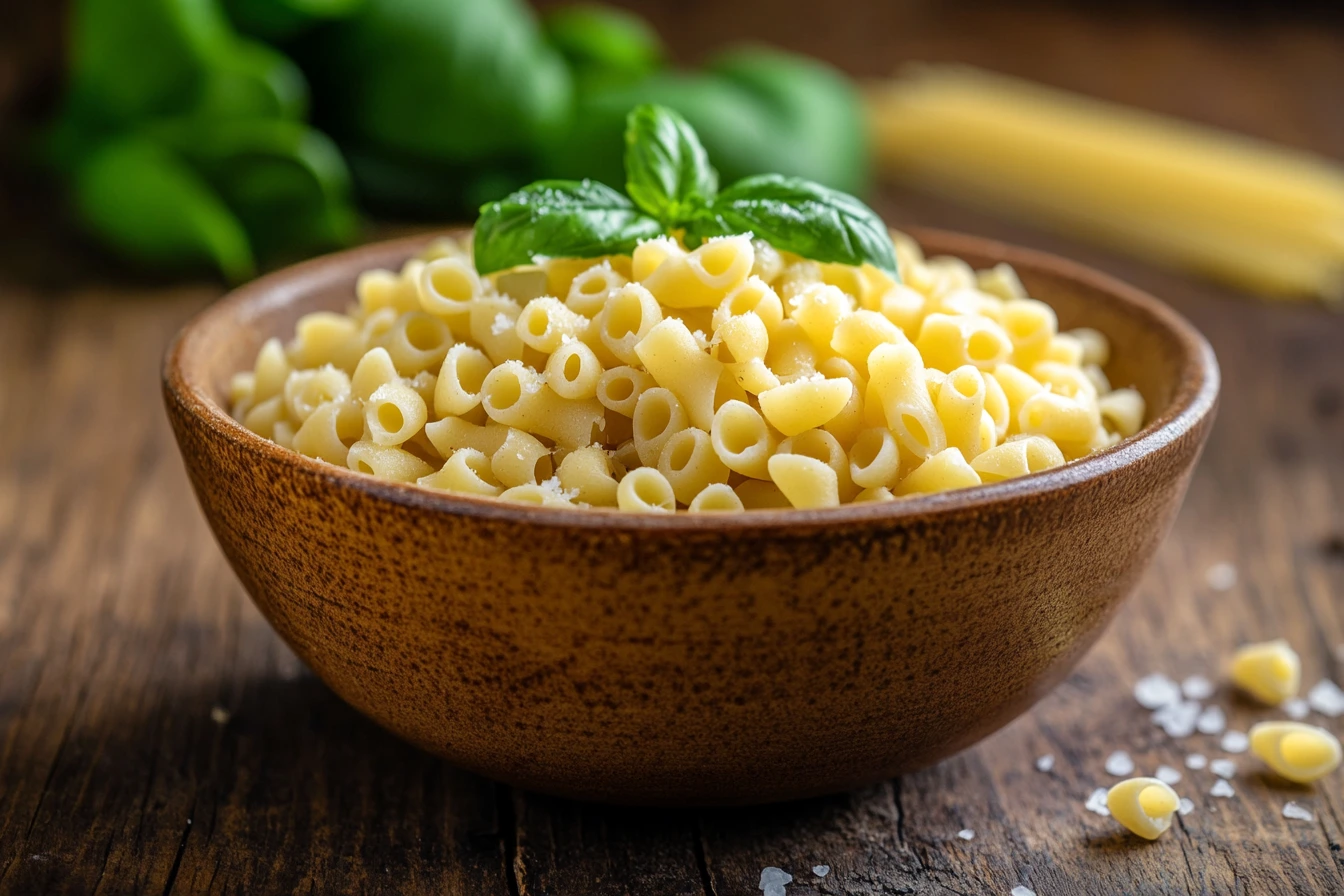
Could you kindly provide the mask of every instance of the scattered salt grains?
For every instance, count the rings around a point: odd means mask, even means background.
[[[696,329],[692,334],[700,350],[705,351],[709,349],[711,344],[710,340],[702,330]]]
[[[1104,817],[1111,815],[1107,803],[1107,796],[1108,792],[1107,788],[1098,787],[1092,792],[1085,804],[1085,808],[1090,811]]]
[[[1230,590],[1235,586],[1238,580],[1238,574],[1236,568],[1230,563],[1222,562],[1210,566],[1205,573],[1205,581],[1208,587],[1214,591],[1223,592]]]
[[[214,705],[210,711],[210,717],[213,722],[220,726],[224,726],[230,721],[231,715],[229,711],[222,706],[218,705]]]
[[[1133,773],[1135,765],[1131,757],[1126,751],[1118,750],[1109,755],[1104,766],[1107,773],[1117,777],[1126,777]]]
[[[1228,730],[1223,736],[1220,743],[1222,750],[1229,753],[1244,753],[1247,749],[1249,745],[1249,740],[1246,734],[1240,731],[1234,730]]]
[[[1306,719],[1310,712],[1310,706],[1306,700],[1297,697],[1286,700],[1280,707],[1290,719],[1301,721],[1300,720]]]
[[[1206,677],[1202,675],[1190,675],[1181,682],[1181,689],[1186,698],[1193,700],[1204,700],[1213,695],[1215,689],[1213,683]]]
[[[1337,717],[1344,713],[1344,692],[1334,681],[1324,678],[1309,690],[1306,699],[1309,706],[1316,711],[1332,718]]]
[[[1036,896],[1036,892],[1024,886],[1019,885],[1012,888],[1010,892],[1010,896]]]
[[[1194,753],[1188,755],[1185,760],[1186,767],[1193,770],[1201,770],[1207,767],[1208,763],[1207,758],[1202,754]]]
[[[813,866],[812,870],[814,875],[818,877],[824,877],[828,875],[830,871],[830,866],[823,864]]]
[[[1052,754],[1046,754],[1039,757],[1035,760],[1035,767],[1037,771],[1044,773],[1050,772],[1053,768],[1056,760]]]
[[[1226,726],[1226,717],[1224,712],[1219,706],[1207,706],[1199,715],[1196,721],[1196,730],[1204,734],[1216,735],[1222,733]]]
[[[1227,759],[1214,759],[1209,764],[1209,769],[1220,778],[1227,779],[1234,777],[1237,771],[1237,765],[1233,760]]]
[[[1180,798],[1177,812],[1182,816],[1187,815],[1194,810],[1195,806],[1192,800],[1185,798]]]
[[[765,896],[786,896],[786,885],[793,881],[793,876],[777,867],[770,866],[763,869],[761,873],[758,889],[762,890]]]
[[[1293,801],[1289,801],[1284,806],[1282,810],[1282,814],[1286,819],[1305,821],[1309,822],[1314,820],[1314,816],[1312,812],[1304,807],[1300,806]]]
[[[1181,698],[1181,690],[1179,685],[1167,676],[1160,673],[1154,673],[1137,680],[1134,689],[1134,696],[1138,703],[1146,709],[1155,710],[1180,702]]]
[[[1221,798],[1230,798],[1235,796],[1235,789],[1225,780],[1220,778],[1209,790],[1209,794],[1214,797]]]
[[[497,336],[502,334],[513,328],[515,324],[505,313],[501,312],[496,315],[492,323],[491,333]]]
[[[1167,765],[1159,765],[1156,771],[1155,776],[1157,779],[1170,786],[1178,783],[1182,780],[1183,776],[1179,770]]]
[[[1199,703],[1194,701],[1183,701],[1178,699],[1178,701],[1157,709],[1152,716],[1153,723],[1163,729],[1171,738],[1182,738],[1187,737],[1194,733],[1201,708]]]
[[[957,835],[960,839],[967,841],[973,840],[975,836],[974,830],[970,829],[964,829],[959,831]]]

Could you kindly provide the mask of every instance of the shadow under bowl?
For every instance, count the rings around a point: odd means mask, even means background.
[[[1219,377],[1212,350],[1192,326],[1154,298],[1098,272],[1050,255],[967,236],[916,231],[928,254],[955,254],[978,268],[1008,261],[1031,293],[1055,307],[1062,327],[1095,326],[1113,342],[1110,381],[1140,389],[1152,420],[1137,437],[1061,468],[988,486],[917,498],[819,511],[755,511],[729,515],[646,515],[517,506],[381,481],[292,453],[244,429],[225,412],[229,376],[249,367],[265,338],[289,335],[300,314],[345,308],[361,270],[400,266],[428,237],[371,245],[281,270],[234,292],[187,324],[167,353],[163,382],[169,416],[200,504],[230,563],[266,617],[292,648],[343,699],[397,735],[470,770],[522,787],[564,796],[627,804],[695,805],[767,802],[834,792],[927,766],[976,742],[1020,714],[1061,680],[1098,636],[1151,560],[1179,507],[1214,414]]]

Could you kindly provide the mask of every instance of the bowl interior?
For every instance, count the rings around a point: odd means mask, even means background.
[[[1156,299],[1107,275],[1055,256],[976,237],[933,230],[911,229],[928,256],[953,255],[980,269],[1005,261],[1014,267],[1030,294],[1053,306],[1063,330],[1087,325],[1105,333],[1113,346],[1106,373],[1114,387],[1135,387],[1147,403],[1147,424],[1137,436],[1063,467],[984,487],[907,499],[895,505],[855,505],[825,512],[824,522],[908,513],[930,508],[992,501],[1012,494],[1050,488],[1103,473],[1144,456],[1187,430],[1213,406],[1218,388],[1218,370],[1208,343],[1188,322]],[[343,311],[355,300],[355,282],[362,272],[376,268],[396,269],[438,234],[427,234],[367,246],[305,262],[250,283],[210,308],[187,326],[167,358],[165,372],[168,385],[216,425],[263,451],[280,451],[298,465],[315,465],[366,490],[412,502],[492,515],[520,511],[490,500],[428,492],[415,487],[373,480],[283,451],[231,422],[227,412],[228,383],[235,373],[250,369],[263,342],[275,336],[287,341],[301,315],[322,310]],[[695,515],[632,515],[594,509],[578,525],[606,526],[617,520],[627,528],[674,528],[710,524]],[[716,527],[760,524],[783,525],[824,521],[816,512],[763,510],[733,515],[714,515]],[[540,508],[521,508],[534,521],[573,519],[572,514]],[[449,232],[465,236],[465,228]]]

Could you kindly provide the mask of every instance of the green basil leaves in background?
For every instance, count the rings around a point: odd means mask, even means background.
[[[549,13],[543,24],[545,38],[567,62],[579,89],[588,90],[632,83],[651,74],[663,65],[666,54],[657,34],[645,21],[625,10],[595,5],[562,6]]]
[[[868,263],[892,273],[897,271],[892,239],[886,226],[874,212],[854,197],[803,179],[767,174],[743,179],[722,192],[687,227],[687,234],[696,239],[749,231],[777,248],[811,259],[857,266]]]
[[[661,223],[637,210],[627,197],[599,182],[585,181],[539,181],[483,208],[473,240],[476,267],[480,273],[489,273],[529,263],[540,257],[597,257],[602,255],[631,253],[640,240],[658,236],[662,231]]]
[[[718,176],[696,134],[684,118],[667,108],[642,104],[629,113],[624,138],[626,191],[637,204],[668,226],[689,217],[691,213],[715,195],[718,187]]]
[[[858,265],[871,264],[896,275],[896,261],[890,234],[876,213],[852,196],[801,178],[770,174],[746,178],[718,192],[717,176],[695,132],[681,115],[663,106],[639,105],[628,114],[625,135],[626,181],[630,198],[591,180],[538,182],[482,208],[473,241],[477,269],[484,274],[531,262],[541,257],[593,257],[630,253],[639,240],[680,230],[692,245],[711,236],[750,232],[781,250],[819,261]]]
[[[556,8],[539,22],[525,0],[71,0],[67,92],[61,112],[44,135],[43,157],[61,172],[85,224],[115,250],[152,267],[211,264],[233,281],[250,276],[260,267],[344,244],[356,236],[356,196],[364,210],[450,221],[539,177],[584,179],[630,190],[630,208],[596,207],[608,223],[572,233],[573,245],[620,244],[651,226],[708,235],[745,209],[706,216],[718,184],[704,150],[727,182],[769,170],[853,193],[865,185],[867,148],[858,91],[827,65],[786,53],[754,48],[731,50],[694,73],[672,70],[657,32],[633,13],[592,4]],[[639,126],[649,133],[628,146],[621,139],[629,110],[647,102],[674,108],[686,119],[652,118]]]

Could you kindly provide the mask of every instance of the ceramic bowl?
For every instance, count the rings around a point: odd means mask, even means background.
[[[1114,343],[1109,379],[1142,391],[1152,420],[1141,433],[1108,450],[1045,473],[935,496],[817,511],[755,511],[732,515],[646,515],[517,506],[381,481],[290,452],[243,429],[224,410],[229,375],[249,367],[266,337],[288,336],[301,313],[346,307],[361,270],[399,266],[427,237],[372,245],[291,267],[240,288],[189,323],[169,348],[163,372],[167,409],[195,492],[227,558],[262,612],[289,645],[337,694],[383,727],[457,765],[521,787],[572,797],[628,804],[745,804],[834,792],[927,766],[972,744],[1013,719],[1058,683],[1094,641],[1143,573],[1176,514],[1213,419],[1220,376],[1210,347],[1192,326],[1157,300],[1108,276],[1056,257],[964,235],[916,233],[929,254],[953,254],[981,268],[1003,260],[1015,266],[1031,294],[1055,306],[1062,327],[1095,326]]]

